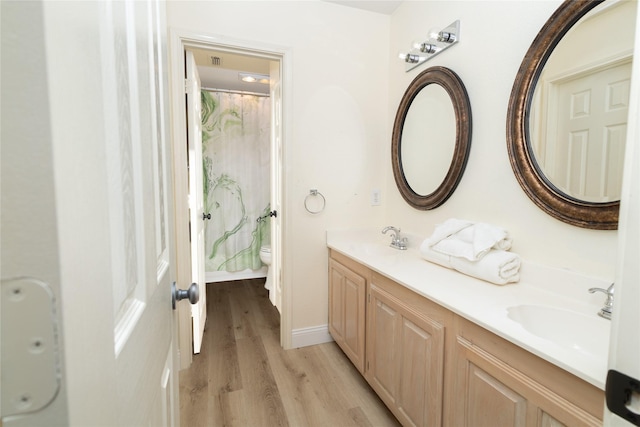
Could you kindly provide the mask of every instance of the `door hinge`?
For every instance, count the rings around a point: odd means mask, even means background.
[[[189,93],[192,87],[193,87],[194,81],[193,79],[185,79],[184,81],[185,85],[184,87],[185,93]]]
[[[371,301],[371,294],[369,294],[371,293],[367,294],[367,299],[369,304]]]
[[[54,293],[50,285],[35,278],[2,279],[1,318],[2,376],[2,386],[1,407],[2,417],[25,415],[43,410],[57,397],[61,386],[60,348],[59,339],[61,331],[59,326]]]

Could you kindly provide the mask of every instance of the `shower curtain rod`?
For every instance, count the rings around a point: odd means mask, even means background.
[[[268,94],[255,92],[243,91],[233,90],[221,89],[215,88],[201,87],[202,90],[213,92],[219,92],[237,94],[244,95],[248,95],[264,97],[269,97],[270,95]]]

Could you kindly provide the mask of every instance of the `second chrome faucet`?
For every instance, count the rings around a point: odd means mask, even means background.
[[[388,226],[382,229],[382,233],[385,234],[390,231],[392,232],[392,241],[390,246],[396,249],[403,250],[407,249],[407,237],[401,238],[400,233],[401,230],[392,226]]]
[[[607,297],[605,302],[603,306],[597,314],[606,319],[611,319],[613,309],[614,297],[614,282],[606,289],[600,288],[590,288],[589,291],[591,293],[600,292],[604,293]]]

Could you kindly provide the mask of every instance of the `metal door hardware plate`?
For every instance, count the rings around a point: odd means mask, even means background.
[[[607,406],[611,412],[621,417],[635,425],[640,427],[640,381],[614,370],[609,370],[606,382],[606,400]]]
[[[15,278],[1,281],[1,369],[2,373],[1,382],[1,418],[10,416],[36,412],[44,408],[54,400],[60,388],[61,374],[58,339],[58,329],[53,290],[45,283],[33,278]]]

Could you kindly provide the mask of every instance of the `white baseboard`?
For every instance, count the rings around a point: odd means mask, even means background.
[[[298,329],[292,331],[292,348],[297,348],[320,344],[333,341],[333,339],[329,333],[328,329],[328,325],[322,325],[320,326]]]

